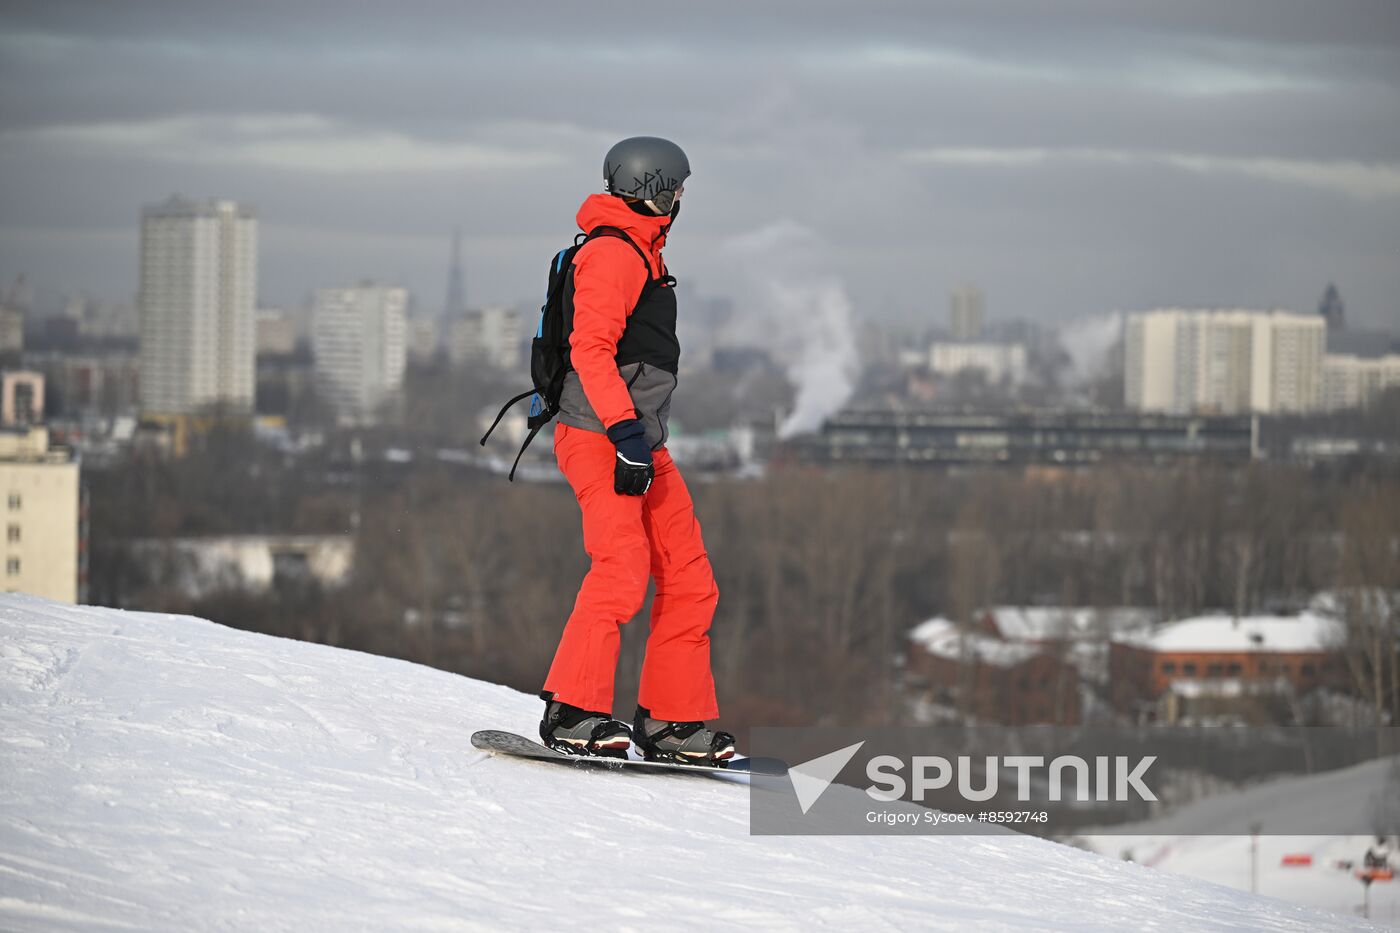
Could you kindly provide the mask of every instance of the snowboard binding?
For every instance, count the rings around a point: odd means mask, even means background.
[[[668,722],[651,719],[649,711],[639,705],[632,731],[633,739],[646,761],[690,765],[704,765],[723,768],[735,754],[735,737],[727,732],[707,730],[703,722]]]
[[[625,760],[632,741],[631,732],[625,724],[604,713],[588,711],[554,700],[552,694],[542,692],[541,697],[547,704],[540,726],[540,737],[546,747],[566,755],[616,758]]]

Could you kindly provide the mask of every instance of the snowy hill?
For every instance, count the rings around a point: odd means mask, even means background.
[[[746,789],[742,784],[700,777],[588,772],[490,757],[467,744],[472,730],[491,726],[531,731],[539,702],[521,693],[393,660],[231,630],[196,619],[64,606],[18,595],[0,597],[0,929],[461,929],[588,924],[621,928],[715,926],[1027,930],[1354,930],[1354,921],[1025,837],[749,837]]]
[[[1321,775],[1281,778],[1236,793],[1222,794],[1185,807],[1160,819],[1118,828],[1116,836],[1087,836],[1084,842],[1096,851],[1113,857],[1129,851],[1135,860],[1167,872],[1207,879],[1247,891],[1255,883],[1260,893],[1348,914],[1360,907],[1365,896],[1358,880],[1338,863],[1351,862],[1359,866],[1372,837],[1335,834],[1335,827],[1365,825],[1376,806],[1375,793],[1396,765],[1392,759],[1379,759]],[[1239,821],[1239,813],[1259,818],[1263,825],[1288,825],[1314,835],[1260,835],[1255,851],[1250,836],[1190,835]],[[1375,883],[1369,895],[1371,919],[1392,926],[1400,926],[1400,882]]]

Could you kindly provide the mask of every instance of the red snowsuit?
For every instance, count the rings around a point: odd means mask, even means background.
[[[656,581],[648,640],[637,699],[657,720],[703,721],[718,716],[707,634],[719,596],[687,487],[664,445],[653,451],[655,479],[645,496],[624,496],[613,491],[616,450],[606,434],[557,422],[554,445],[559,466],[572,487],[582,511],[584,546],[591,560],[544,686],[558,700],[587,710],[611,713],[621,625],[631,619],[643,605],[649,577]],[[575,259],[571,361],[590,405],[605,428],[639,416],[615,359],[618,341],[648,276],[636,251],[618,238],[600,237],[587,243]],[[621,228],[648,255],[653,278],[664,274],[661,252],[670,218],[641,216],[611,195],[595,194],[583,202],[576,219],[584,232],[603,225]]]

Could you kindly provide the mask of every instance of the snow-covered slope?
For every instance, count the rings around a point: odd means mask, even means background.
[[[19,596],[0,596],[0,929],[459,929],[587,924],[623,928],[743,925],[750,928],[1145,930],[1335,930],[1355,928],[1352,921],[1026,837],[748,837],[746,787],[693,776],[588,772],[488,756],[469,747],[468,735],[483,726],[531,730],[539,701],[507,689],[392,660],[246,633],[187,618],[70,607]]]
[[[1353,914],[1367,897],[1346,861],[1359,866],[1373,837],[1335,834],[1337,826],[1365,826],[1375,811],[1377,791],[1391,777],[1394,759],[1379,759],[1327,774],[1276,779],[1242,791],[1211,797],[1156,820],[1118,828],[1117,835],[1085,837],[1084,842],[1094,850],[1112,856],[1130,852],[1133,859],[1167,872],[1205,879],[1295,902]],[[1371,918],[1387,925],[1400,927],[1400,881],[1373,884],[1369,896]],[[1256,842],[1246,835],[1200,835],[1257,818],[1267,833],[1269,825],[1301,829],[1313,835],[1261,835]],[[1298,855],[1311,858],[1301,865]]]

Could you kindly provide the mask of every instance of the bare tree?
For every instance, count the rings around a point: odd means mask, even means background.
[[[1363,488],[1343,499],[1341,520],[1342,548],[1338,580],[1342,614],[1346,628],[1344,656],[1357,690],[1373,705],[1379,752],[1382,748],[1382,728],[1387,718],[1395,722],[1396,671],[1397,625],[1400,621],[1397,605],[1400,595],[1400,496],[1395,489]]]

